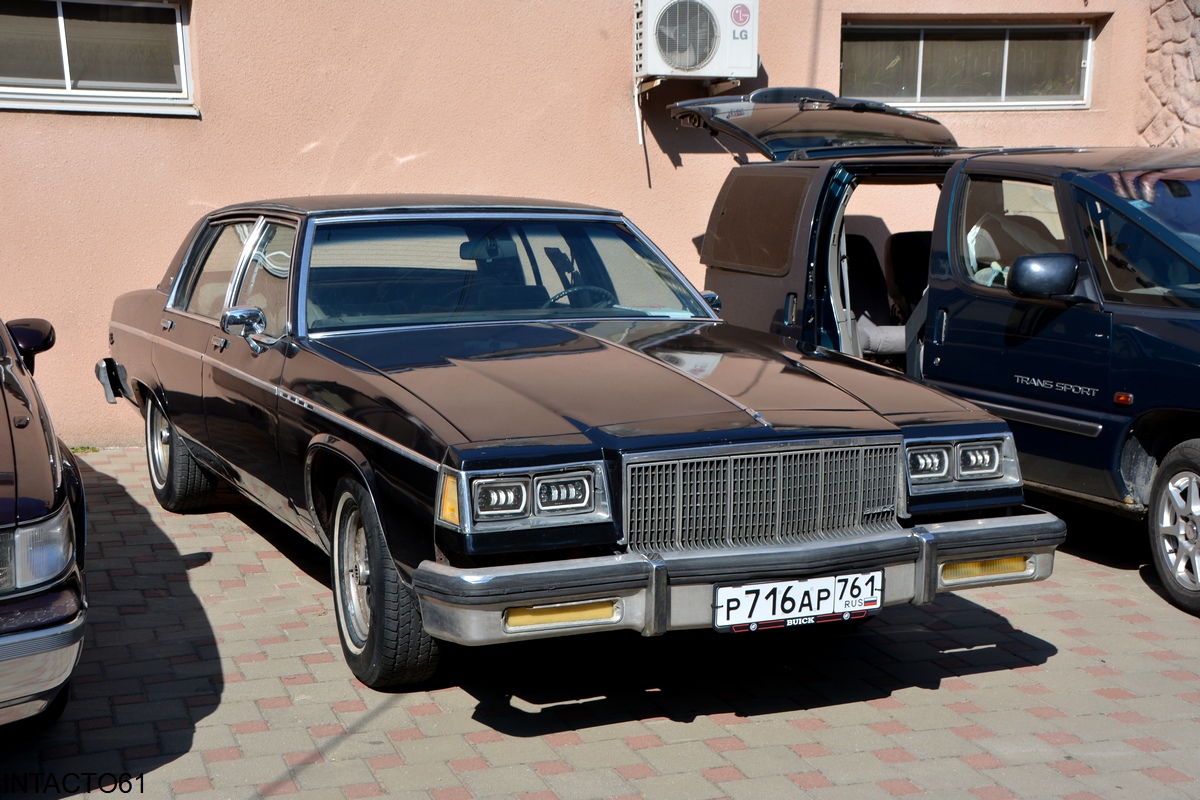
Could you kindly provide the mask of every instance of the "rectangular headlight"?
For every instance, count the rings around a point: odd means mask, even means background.
[[[68,565],[73,551],[73,522],[69,506],[65,504],[59,512],[38,522],[0,533],[0,592],[29,587],[51,580],[63,572]]]
[[[928,483],[947,480],[951,477],[951,446],[937,446],[910,448],[907,453],[909,475],[913,483]]]
[[[593,505],[593,473],[589,471],[559,475],[539,476],[533,481],[538,513],[553,514],[586,512],[591,510]]]
[[[981,479],[1000,476],[1002,469],[1000,447],[995,443],[963,443],[956,446],[957,456],[957,477],[961,479]]]
[[[525,478],[498,478],[494,479],[477,479],[472,482],[472,493],[475,518],[486,519],[504,517],[520,517],[529,515],[529,480]]]

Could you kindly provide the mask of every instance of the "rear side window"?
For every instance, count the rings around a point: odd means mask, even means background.
[[[213,319],[219,318],[223,310],[226,292],[240,259],[242,250],[253,229],[253,222],[227,224],[220,228],[193,281],[186,302],[182,304],[187,312]]]
[[[735,170],[727,180],[715,207],[702,248],[701,261],[708,266],[772,276],[781,276],[788,273],[800,217],[811,178],[805,171],[786,169],[782,170]]]

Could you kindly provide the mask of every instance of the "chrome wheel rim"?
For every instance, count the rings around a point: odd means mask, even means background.
[[[343,624],[348,647],[356,653],[364,649],[370,630],[371,617],[370,602],[370,570],[366,531],[359,507],[347,493],[340,500],[336,514],[337,567],[338,587]]]
[[[1174,581],[1183,589],[1194,592],[1200,591],[1200,574],[1197,563],[1200,547],[1198,540],[1198,524],[1200,520],[1200,476],[1189,470],[1172,476],[1159,499],[1156,515],[1156,546]]]
[[[170,458],[171,438],[171,429],[166,417],[155,402],[150,401],[146,416],[146,441],[150,475],[155,486],[160,489],[166,485],[166,475]]]

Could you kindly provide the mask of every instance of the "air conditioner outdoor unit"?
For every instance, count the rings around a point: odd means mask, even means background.
[[[757,32],[758,28],[758,0],[635,0],[635,77],[639,79],[655,77],[680,77],[726,79],[756,77],[758,70]]]

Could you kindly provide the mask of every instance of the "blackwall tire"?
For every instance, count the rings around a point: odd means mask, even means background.
[[[369,494],[359,482],[350,478],[342,478],[335,488],[332,523],[332,573],[337,624],[345,658],[353,674],[372,689],[417,683],[432,677],[439,658],[439,645],[424,629],[416,596],[401,578],[387,546],[377,512]]]
[[[1174,604],[1193,615],[1200,615],[1200,440],[1190,440],[1179,445],[1170,451],[1159,467],[1152,489],[1148,525],[1153,563],[1165,591]]]
[[[199,509],[211,500],[214,480],[195,460],[179,437],[173,425],[157,401],[151,397],[146,403],[144,408],[146,449],[149,473],[154,493],[160,505],[168,511],[181,512]]]

